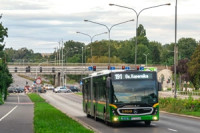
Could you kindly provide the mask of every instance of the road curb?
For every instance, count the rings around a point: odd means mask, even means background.
[[[58,107],[53,105],[46,99],[41,95],[40,96],[44,99],[45,99],[46,102],[54,107],[59,110],[63,113],[69,117],[82,125],[86,128],[92,130],[96,133],[102,133],[100,131],[93,127],[84,122],[73,116],[72,116],[66,112],[62,111],[63,110]],[[74,93],[74,95],[75,95],[75,94]],[[86,116],[85,115],[85,117],[86,117]]]
[[[162,113],[168,114],[176,116],[184,117],[191,118],[195,119],[200,120],[200,117],[193,116],[189,115],[180,114],[167,112],[165,111],[159,111]]]

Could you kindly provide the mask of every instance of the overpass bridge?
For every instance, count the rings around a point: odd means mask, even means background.
[[[8,63],[8,68],[10,73],[25,74],[30,74],[36,77],[37,77],[40,75],[53,75],[53,80],[55,85],[58,86],[60,85],[60,81],[66,79],[64,78],[68,75],[88,75],[94,72],[91,68],[94,66],[96,67],[96,71],[107,70],[108,68],[108,64],[106,63],[92,63],[94,64],[88,63],[69,63],[61,64],[49,63],[43,62],[45,63],[25,63],[21,64],[17,63]],[[122,70],[122,66],[123,66],[127,67],[125,68],[136,69],[136,66],[133,64],[119,64],[115,63],[110,65],[110,67],[115,68],[115,70]],[[161,66],[155,65],[153,66],[148,66],[151,67],[157,67],[158,72],[164,69],[166,69],[166,66]]]
[[[92,73],[93,71],[88,67],[96,66],[96,71],[107,70],[108,68],[108,64],[106,63],[92,63],[94,64],[88,63],[66,63],[62,65],[62,64],[46,63],[25,63],[21,64],[17,63],[8,63],[8,68],[11,74],[12,73],[27,73],[43,75],[53,75],[60,72],[63,72],[67,74],[77,75],[86,74],[86,75]],[[114,63],[116,64],[111,64],[110,67],[114,68],[117,70],[121,70],[122,68],[122,66],[128,67],[131,69],[136,69],[136,66],[133,64],[122,64]],[[157,65],[153,65],[148,67],[157,67],[158,71],[162,70],[167,68],[164,66]],[[142,65],[137,65],[140,66]]]

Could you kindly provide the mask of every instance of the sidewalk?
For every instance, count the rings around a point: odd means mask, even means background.
[[[10,94],[5,102],[5,104],[1,105],[0,106],[0,132],[3,133],[33,133],[33,118],[34,114],[33,110],[34,105],[33,104],[30,100],[28,96],[23,93],[19,93],[21,94]]]

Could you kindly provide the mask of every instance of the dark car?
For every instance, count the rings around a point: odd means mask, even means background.
[[[19,88],[15,88],[14,92],[16,93],[20,93],[24,92],[24,88],[23,88],[17,87]]]
[[[69,86],[69,89],[73,92],[78,92],[81,91],[77,88],[79,87],[73,86]]]
[[[15,89],[14,87],[9,87],[8,89],[8,93],[14,93]]]
[[[42,88],[43,87],[38,87],[38,92],[41,93],[46,93],[46,89]]]
[[[41,87],[32,87],[33,91],[33,92],[38,93],[36,92],[42,93],[46,93],[46,89],[45,89]]]

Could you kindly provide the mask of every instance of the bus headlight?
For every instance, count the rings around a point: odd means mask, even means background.
[[[114,116],[116,117],[113,117],[113,121],[116,122],[118,121],[118,117]]]
[[[158,117],[157,116],[153,116],[153,120],[156,120],[154,121],[158,120]]]

